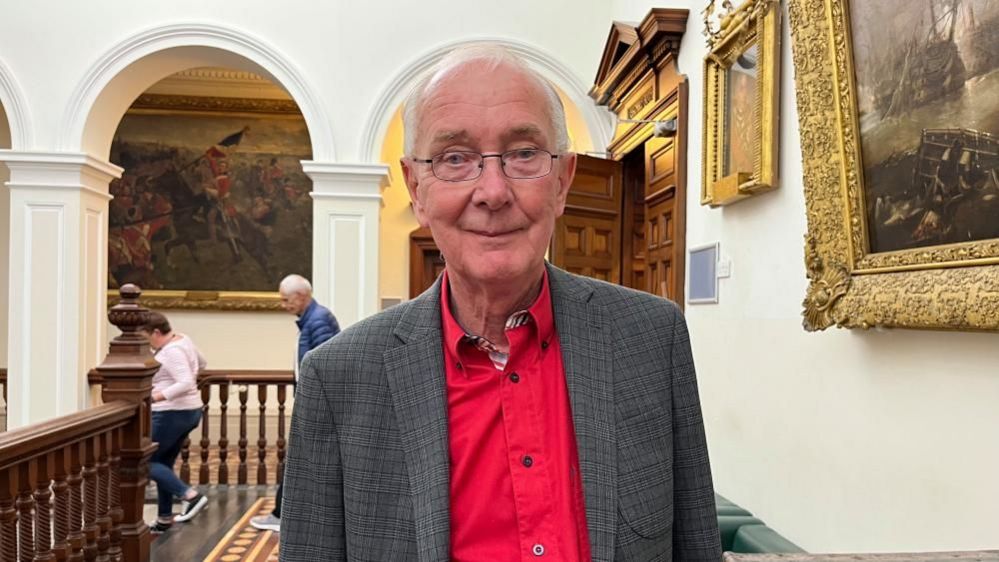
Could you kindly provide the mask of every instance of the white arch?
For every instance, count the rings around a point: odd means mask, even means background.
[[[90,67],[73,93],[63,118],[59,146],[61,150],[90,152],[103,156],[107,154],[116,124],[94,123],[113,116],[120,117],[133,99],[158,79],[185,68],[219,64],[261,72],[286,89],[301,110],[310,133],[314,161],[335,161],[334,139],[331,126],[320,97],[291,62],[281,52],[244,30],[203,23],[182,23],[155,27],[131,36],[115,46]],[[139,60],[149,64],[136,64]]]
[[[0,61],[0,104],[5,112],[9,124],[12,150],[27,150],[32,148],[32,133],[29,110],[22,92],[17,81],[1,59]]]
[[[358,155],[370,162],[379,162],[384,137],[393,116],[420,75],[454,48],[481,43],[492,43],[502,45],[524,59],[565,93],[581,112],[596,150],[601,150],[609,144],[613,127],[613,115],[595,104],[588,96],[588,87],[578,79],[572,71],[555,57],[531,44],[514,39],[499,37],[475,37],[445,43],[411,61],[383,88],[382,93],[370,110],[362,135]]]

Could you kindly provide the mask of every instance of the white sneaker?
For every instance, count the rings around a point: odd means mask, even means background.
[[[261,516],[256,516],[250,519],[250,524],[255,528],[261,530],[269,530],[275,532],[280,532],[280,518],[276,517],[272,514]]]
[[[173,519],[177,522],[184,522],[192,519],[203,509],[207,506],[208,498],[199,492],[195,497],[188,501],[180,514]]]

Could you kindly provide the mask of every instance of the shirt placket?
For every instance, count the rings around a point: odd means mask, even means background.
[[[557,560],[559,556],[553,522],[550,475],[550,461],[543,446],[544,429],[537,411],[539,387],[537,363],[539,359],[530,344],[534,330],[534,326],[522,324],[507,330],[510,352],[503,370],[500,391],[505,433],[508,445],[508,461],[514,493],[522,560]]]

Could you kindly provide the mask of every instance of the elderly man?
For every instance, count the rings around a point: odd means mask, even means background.
[[[300,275],[293,274],[285,277],[279,284],[279,291],[282,309],[299,317],[297,323],[299,334],[297,350],[296,374],[307,353],[338,334],[340,330],[337,320],[330,310],[320,304],[312,298],[312,287],[309,281]],[[250,523],[254,528],[280,532],[283,494],[283,485],[279,481],[275,499],[275,508],[271,514],[252,517]]]
[[[575,156],[569,152],[564,112],[553,87],[514,56],[499,48],[483,47],[451,52],[417,85],[405,107],[406,154],[402,164],[418,221],[429,228],[447,260],[445,274],[422,296],[359,323],[305,360],[292,422],[286,477],[285,519],[280,548],[283,561],[493,561],[530,560],[587,561],[720,560],[720,547],[708,457],[686,325],[676,306],[658,297],[572,275],[546,264],[544,257],[574,174]]]
[[[314,349],[340,332],[339,326],[335,317],[329,309],[320,304],[312,298],[312,287],[309,281],[300,275],[292,274],[287,276],[280,282],[279,289],[282,309],[299,317],[296,323],[299,329],[297,361],[300,366],[305,357],[306,353]]]

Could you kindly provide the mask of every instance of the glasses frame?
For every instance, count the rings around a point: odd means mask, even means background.
[[[553,171],[555,160],[559,158],[560,154],[553,153],[543,149],[533,149],[522,148],[510,150],[500,153],[481,153],[473,151],[446,151],[437,154],[428,159],[413,158],[414,162],[430,164],[432,173],[438,180],[454,183],[473,181],[481,177],[485,164],[486,158],[499,158],[502,173],[506,178],[515,180],[522,179],[536,179],[547,176]],[[503,157],[509,154],[524,150],[530,150],[548,154],[551,159],[549,170],[543,174],[535,176],[523,177],[512,177],[507,173]],[[478,165],[478,173],[472,177],[458,180],[445,179],[438,175],[436,170],[433,164],[435,159],[445,154],[449,154],[454,153],[476,155],[480,156],[480,161]]]

